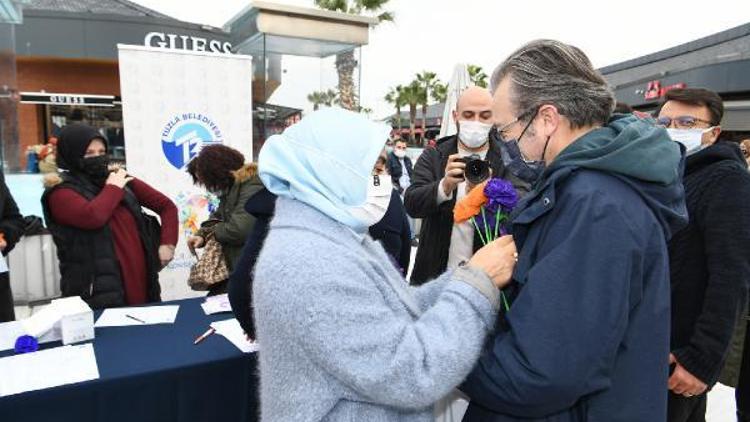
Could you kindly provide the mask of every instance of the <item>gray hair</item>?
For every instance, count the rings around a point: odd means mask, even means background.
[[[493,71],[490,89],[493,95],[501,81],[506,77],[510,77],[511,85],[511,96],[510,101],[520,118],[526,117],[538,107],[547,104],[555,105],[559,112],[569,120],[573,128],[606,124],[615,106],[614,94],[601,74],[595,70],[587,56],[576,47],[552,40],[536,40],[525,45],[512,54]]]

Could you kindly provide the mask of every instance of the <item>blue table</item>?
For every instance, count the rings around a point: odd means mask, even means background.
[[[255,421],[258,415],[256,354],[243,354],[225,338],[215,334],[194,346],[194,339],[208,329],[210,322],[230,318],[232,314],[205,315],[200,306],[203,298],[169,302],[181,305],[174,325],[160,325],[96,328],[96,337],[93,342],[100,375],[98,380],[0,398],[0,422],[24,421],[102,422],[237,421]],[[44,348],[58,346],[61,343],[52,343]],[[0,352],[0,356],[7,356],[13,352]]]

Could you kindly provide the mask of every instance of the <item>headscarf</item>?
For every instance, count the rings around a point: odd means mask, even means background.
[[[59,168],[75,173],[83,173],[82,160],[91,141],[95,139],[100,140],[107,149],[108,145],[106,138],[102,135],[94,128],[83,124],[71,124],[65,126],[60,132],[58,139],[57,150],[57,164]]]
[[[372,169],[391,131],[386,125],[374,123],[360,114],[337,108],[329,108],[311,113],[296,124],[288,128],[280,135],[271,136],[261,149],[258,160],[260,178],[267,189],[278,196],[294,199],[307,204],[359,233],[367,230],[368,224],[352,212],[365,204]]]

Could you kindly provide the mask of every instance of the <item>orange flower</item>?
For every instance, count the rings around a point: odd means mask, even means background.
[[[464,222],[477,215],[481,212],[481,207],[485,205],[487,201],[487,199],[484,193],[484,188],[486,181],[470,190],[469,194],[456,203],[454,210],[454,223],[459,224]]]

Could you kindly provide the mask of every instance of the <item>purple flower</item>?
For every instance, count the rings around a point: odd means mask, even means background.
[[[484,186],[484,193],[488,200],[485,208],[493,214],[499,209],[501,212],[510,213],[518,203],[518,196],[513,184],[506,180],[498,178],[493,178]]]

